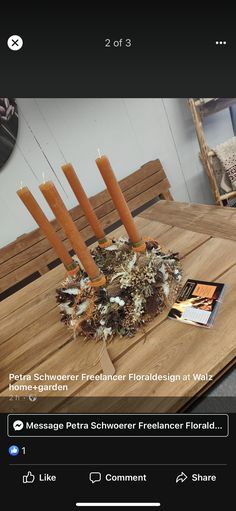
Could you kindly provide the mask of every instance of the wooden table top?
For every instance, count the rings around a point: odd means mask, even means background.
[[[179,252],[184,272],[183,283],[189,278],[221,282],[227,285],[225,295],[212,329],[205,329],[168,320],[165,311],[131,339],[115,339],[108,344],[107,349],[116,371],[116,375],[157,373],[164,375],[172,374],[179,375],[190,374],[190,379],[186,381],[100,381],[86,382],[81,380],[57,382],[68,385],[68,389],[58,392],[46,391],[42,394],[34,390],[26,392],[13,392],[9,390],[9,374],[62,374],[79,375],[83,373],[97,375],[101,374],[100,356],[102,347],[100,342],[86,341],[82,338],[73,339],[72,333],[60,321],[59,311],[55,298],[55,289],[63,278],[64,272],[62,264],[1,303],[0,310],[0,397],[8,397],[12,395],[26,396],[32,394],[51,398],[47,409],[41,399],[37,410],[34,403],[26,401],[24,405],[24,412],[37,411],[78,411],[72,398],[70,407],[68,397],[85,397],[84,412],[88,397],[136,397],[143,398],[143,403],[148,403],[148,398],[164,398],[161,411],[180,411],[184,400],[188,403],[206,390],[222,374],[234,364],[236,351],[234,327],[236,295],[236,210],[231,208],[161,201],[136,217],[136,221],[142,235],[150,235],[158,240],[164,248]],[[214,381],[194,380],[193,373],[213,375]],[[124,228],[120,227],[113,232],[115,236],[125,234]],[[13,377],[11,383],[30,384],[34,386],[35,382],[16,382]],[[60,407],[56,405],[58,396],[62,396]],[[156,407],[152,410],[147,404],[146,411],[159,411]],[[35,383],[51,384],[56,382],[44,381]],[[127,404],[127,409],[121,407],[120,411],[130,411]]]

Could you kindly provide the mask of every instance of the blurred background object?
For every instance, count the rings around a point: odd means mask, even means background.
[[[14,148],[17,136],[18,128],[18,115],[16,103],[14,99],[10,98],[0,98],[0,170],[8,159],[12,152]]]

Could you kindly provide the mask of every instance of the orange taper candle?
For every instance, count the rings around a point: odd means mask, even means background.
[[[108,159],[105,155],[103,155],[95,160],[98,167],[117,210],[118,210],[121,220],[125,227],[129,236],[129,238],[132,243],[134,248],[138,251],[142,251],[146,249],[146,245],[142,240],[140,235],[138,231],[131,213],[129,208],[115,175]]]
[[[95,235],[98,240],[99,245],[104,248],[108,246],[113,242],[107,239],[104,231],[101,226],[97,217],[85,192],[81,183],[72,165],[69,162],[68,164],[62,165],[62,169],[82,209]]]
[[[92,281],[101,285],[105,283],[105,278],[101,275],[100,271],[93,258],[89,250],[86,246],[68,211],[62,199],[54,185],[51,181],[41,184],[39,187],[59,223],[70,241],[86,272]]]
[[[49,221],[34,197],[28,188],[29,187],[23,187],[17,191],[17,194],[24,204],[34,219],[45,235],[48,240],[55,250],[58,256],[66,268],[67,270],[71,270],[75,267],[75,263],[67,251],[65,247]]]

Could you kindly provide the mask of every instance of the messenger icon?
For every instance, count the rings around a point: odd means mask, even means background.
[[[89,474],[89,478],[90,482],[94,483],[99,482],[101,481],[102,477],[101,473],[99,472],[90,472]]]

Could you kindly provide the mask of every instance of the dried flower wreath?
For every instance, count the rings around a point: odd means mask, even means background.
[[[68,275],[57,290],[57,300],[60,305],[62,320],[68,326],[74,330],[74,334],[97,340],[107,340],[112,338],[116,335],[131,337],[143,325],[151,320],[167,307],[173,303],[180,288],[181,274],[181,269],[178,253],[164,253],[156,240],[150,239],[146,241],[146,253],[135,253],[131,248],[129,241],[124,238],[114,239],[109,247],[103,249],[98,246],[91,251],[97,265],[106,277],[107,284],[103,287],[97,288],[89,286],[89,278],[83,270],[75,275]]]

